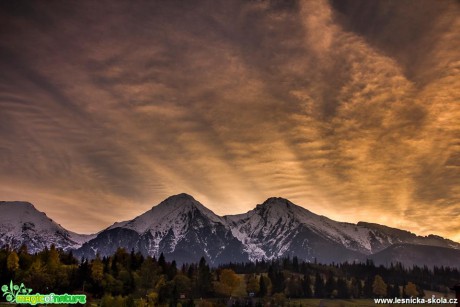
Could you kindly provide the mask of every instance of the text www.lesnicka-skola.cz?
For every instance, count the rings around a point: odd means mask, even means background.
[[[411,297],[409,298],[374,298],[374,303],[377,304],[457,304],[458,302],[457,298],[446,298],[444,297],[438,298],[433,295],[432,297],[428,298]]]

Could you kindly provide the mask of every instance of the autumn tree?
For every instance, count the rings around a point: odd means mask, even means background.
[[[46,263],[46,267],[49,273],[50,273],[54,274],[58,268],[60,264],[60,259],[58,251],[56,249],[54,244],[52,244],[49,251],[47,255]]]
[[[374,281],[372,285],[372,290],[374,294],[380,297],[385,297],[387,294],[387,286],[383,279],[380,275],[376,275],[374,279]]]
[[[97,257],[92,261],[91,266],[91,276],[94,281],[98,282],[98,283],[102,281],[103,277],[103,264],[101,260],[97,254]]]
[[[240,278],[238,276],[233,270],[229,269],[223,269],[220,273],[219,280],[220,281],[216,282],[215,290],[219,293],[226,296],[231,296],[233,292],[238,286],[240,282]]]
[[[418,296],[419,292],[418,294],[417,288],[415,284],[411,282],[407,282],[409,283],[404,287],[404,294],[409,297],[414,297]]]
[[[227,286],[231,289],[231,292],[233,292],[238,286],[240,282],[240,278],[238,276],[233,270],[229,269],[224,269],[221,271],[220,278],[220,282]]]
[[[7,260],[7,269],[12,273],[16,272],[19,268],[19,258],[16,252],[13,251],[8,255]]]
[[[114,302],[114,297],[108,294],[107,294],[102,297],[100,304],[101,307],[112,307]]]

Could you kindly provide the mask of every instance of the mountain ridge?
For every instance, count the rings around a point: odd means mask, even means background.
[[[49,241],[61,248],[74,250],[75,255],[88,258],[112,254],[119,247],[137,250],[146,255],[157,256],[161,253],[175,259],[178,263],[196,261],[203,255],[210,264],[217,265],[224,262],[267,260],[288,256],[297,256],[302,260],[328,262],[359,261],[372,257],[396,244],[406,244],[405,249],[415,250],[414,262],[428,257],[425,249],[417,247],[423,245],[435,248],[445,248],[460,250],[460,243],[455,242],[435,235],[419,236],[408,231],[368,222],[349,223],[335,221],[324,216],[318,215],[281,197],[272,197],[245,213],[233,215],[218,216],[190,195],[183,193],[169,197],[142,214],[130,220],[115,223],[92,236],[84,236],[82,241],[77,241],[78,235],[65,229],[47,217],[48,222],[42,221],[50,231],[46,233]],[[27,229],[29,221],[19,219],[22,229],[17,224],[14,228],[17,232],[12,246],[17,247],[22,238],[34,249],[44,248],[45,243],[33,244],[31,237],[34,233]],[[0,219],[0,246],[11,243],[12,239],[6,240],[8,224]],[[34,208],[29,202],[27,207],[38,215],[44,214]],[[400,259],[400,254],[386,252]],[[40,230],[41,224],[33,227]]]

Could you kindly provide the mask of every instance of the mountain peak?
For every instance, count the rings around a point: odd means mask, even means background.
[[[283,214],[295,214],[293,215],[302,214],[312,214],[310,211],[293,203],[286,198],[278,197],[271,197],[262,203],[256,206],[256,210],[263,212],[270,212],[275,215]]]
[[[29,202],[23,201],[0,201],[0,210],[2,213],[2,217],[0,220],[5,220],[7,221],[14,217],[14,218],[18,218],[27,215],[34,215],[38,216],[41,215],[46,216],[46,214],[36,209],[34,205]]]
[[[264,201],[262,205],[263,206],[284,206],[287,208],[293,206],[293,203],[291,202],[287,199],[280,197],[271,197]]]
[[[108,228],[112,229],[120,227],[132,229],[139,233],[144,233],[154,227],[156,231],[168,229],[173,225],[178,225],[184,222],[185,218],[193,219],[197,213],[207,218],[214,223],[223,223],[222,218],[218,216],[210,210],[208,209],[190,195],[185,193],[182,193],[168,197],[157,205],[152,207],[151,209],[132,220],[116,223]]]
[[[156,206],[152,207],[152,210],[158,210],[159,208],[163,208],[163,210],[174,210],[181,207],[205,207],[202,205],[190,195],[185,193],[179,193],[181,194],[174,195],[167,198],[160,203]]]
[[[11,207],[16,206],[16,208],[36,208],[30,202],[22,201],[0,201],[0,206],[2,206],[7,207],[5,206]]]
[[[297,220],[301,216],[303,216],[310,212],[307,210],[294,204],[287,199],[279,197],[273,197],[269,198],[261,204],[257,205],[253,212],[260,216],[264,219],[268,219],[275,224],[279,223],[280,221]]]
[[[193,196],[190,195],[186,193],[178,193],[180,194],[173,195],[165,199],[163,202],[180,201],[196,201]]]

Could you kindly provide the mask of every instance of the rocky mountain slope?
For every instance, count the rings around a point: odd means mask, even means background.
[[[296,255],[304,259],[312,261],[315,257],[324,262],[333,262],[360,260],[398,243],[406,243],[460,249],[460,244],[435,236],[422,237],[406,231],[375,224],[361,222],[354,224],[334,221],[326,217],[317,215],[283,198],[270,198],[254,209],[244,214],[229,216],[224,217],[232,230],[233,234],[243,243],[251,260],[269,259],[291,255]]]
[[[140,251],[147,255],[158,256],[161,252],[169,259],[175,259],[178,263],[198,261],[203,255],[210,264],[216,264],[233,261],[247,261],[248,259],[244,252],[244,245],[233,236],[231,231],[223,218],[218,216],[187,194],[181,194],[170,197],[148,211],[132,220],[115,224],[103,231],[94,239],[86,243],[76,253],[86,257],[94,257],[96,253],[102,256],[112,254],[120,246]]]
[[[95,237],[95,235],[81,235],[67,230],[46,216],[46,214],[37,210],[33,205],[27,202],[22,202],[16,201],[12,202],[0,201],[0,248],[7,245],[11,248],[16,249],[24,244],[28,247],[28,251],[32,253],[39,251],[54,244],[57,248],[61,248],[65,250],[78,248],[85,242]]]

